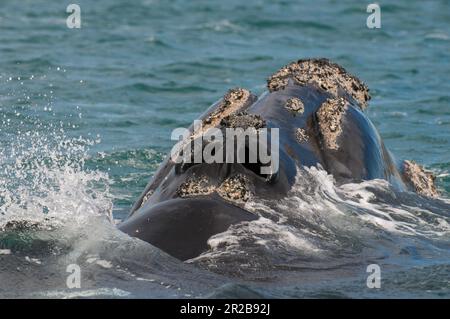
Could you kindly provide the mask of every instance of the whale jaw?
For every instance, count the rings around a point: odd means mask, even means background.
[[[257,216],[245,210],[233,205],[219,199],[206,197],[204,198],[197,198],[177,199],[169,200],[153,206],[146,210],[140,212],[119,225],[119,229],[132,237],[136,237],[157,247],[172,256],[183,261],[196,257],[208,249],[207,240],[214,235],[226,231],[231,225],[245,221],[257,220]]]

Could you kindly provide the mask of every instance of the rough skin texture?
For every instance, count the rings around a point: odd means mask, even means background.
[[[187,197],[196,196],[206,195],[210,194],[214,191],[214,187],[210,185],[208,180],[205,176],[197,177],[194,176],[185,182],[180,185],[177,190],[177,195],[183,198]]]
[[[262,128],[266,126],[264,119],[260,115],[249,114],[245,112],[241,112],[239,113],[230,115],[222,119],[221,125],[227,128],[239,128],[246,129],[252,127],[256,129]]]
[[[292,81],[297,85],[313,84],[331,94],[332,98],[327,99],[315,113],[315,117],[323,148],[330,151],[335,151],[339,150],[340,137],[343,131],[343,119],[349,104],[355,105],[355,101],[361,109],[365,108],[370,99],[369,90],[364,83],[340,66],[325,59],[304,59],[289,64],[279,70],[268,79],[267,85],[270,92],[282,90]],[[259,115],[246,113],[245,109],[257,99],[247,90],[240,88],[234,88],[227,92],[216,109],[203,120],[203,129],[192,134],[188,142],[192,140],[209,128],[214,127],[227,128],[258,129],[266,127],[266,121]],[[212,184],[205,176],[193,176],[179,186],[176,194],[181,197],[203,196],[215,193],[227,201],[236,204],[241,204],[247,202],[251,194],[250,188],[251,184],[247,177],[238,174],[221,181],[217,184]],[[419,194],[430,197],[437,197],[438,193],[434,183],[435,178],[431,173],[427,172],[419,165],[410,161],[403,161],[403,181]],[[304,114],[306,107],[298,97],[289,97],[283,107],[294,115]],[[315,132],[301,128],[293,128],[294,139],[299,143],[306,143]],[[150,191],[143,197],[142,204],[146,202],[154,191]]]
[[[300,99],[296,98],[289,98],[286,102],[285,107],[286,109],[295,114],[303,114],[304,112],[304,105]]]
[[[240,204],[247,202],[250,196],[249,183],[248,178],[241,174],[237,174],[224,180],[219,187],[210,184],[207,178],[203,176],[199,177],[193,177],[179,186],[177,190],[177,195],[183,198],[208,195],[215,192],[224,199],[230,202]]]
[[[404,166],[404,176],[406,179],[415,190],[418,194],[429,197],[437,197],[438,193],[436,187],[434,183],[436,177],[432,173],[425,171],[423,167],[412,161],[405,160],[403,164]]]
[[[325,59],[305,59],[294,62],[282,68],[271,76],[268,80],[267,86],[270,92],[284,89],[288,84],[289,78],[299,85],[305,85],[309,83],[314,83],[321,88],[337,97],[340,89],[344,90],[357,101],[361,109],[365,109],[370,98],[368,87],[364,83],[354,76],[350,74],[342,67]]]
[[[328,99],[324,102],[316,113],[318,122],[319,130],[322,136],[322,139],[324,143],[324,147],[331,150],[338,150],[339,146],[337,142],[338,138],[342,132],[342,118],[345,113],[347,106],[347,102],[342,98],[337,99]]]
[[[224,96],[222,100],[216,109],[204,119],[201,128],[195,131],[187,138],[183,141],[183,145],[182,149],[189,143],[199,137],[205,132],[209,129],[219,126],[224,118],[226,118],[236,113],[243,108],[253,100],[256,99],[256,96],[252,95],[250,91],[242,88],[233,88],[228,91]],[[177,156],[182,156],[181,153]]]
[[[252,95],[249,91],[241,88],[235,88],[229,90],[225,95],[221,103],[216,110],[209,115],[204,121],[203,125],[205,130],[211,127],[215,127],[219,125],[220,121],[225,117],[230,115],[240,110],[248,102]]]
[[[295,135],[297,142],[302,143],[303,143],[308,141],[309,137],[305,130],[301,128],[297,128],[295,132]]]
[[[216,192],[223,198],[228,201],[240,203],[244,203],[247,202],[250,196],[249,185],[248,187],[249,183],[248,178],[241,174],[239,174],[226,179],[220,186]]]

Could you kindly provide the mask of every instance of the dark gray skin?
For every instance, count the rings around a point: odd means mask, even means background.
[[[235,114],[244,110],[250,114],[260,115],[265,121],[268,128],[280,128],[279,171],[269,176],[263,176],[258,173],[258,164],[240,163],[229,164],[205,163],[191,165],[175,164],[168,158],[160,167],[134,206],[128,218],[119,225],[119,229],[130,235],[146,241],[179,259],[184,260],[194,258],[208,249],[207,240],[215,234],[226,231],[231,225],[241,222],[255,220],[258,216],[244,209],[245,200],[230,199],[220,191],[222,183],[232,177],[239,175],[247,178],[245,189],[256,198],[269,198],[275,200],[285,197],[293,185],[298,171],[303,166],[307,167],[320,165],[332,175],[338,184],[379,178],[388,180],[400,190],[412,189],[382,142],[380,137],[373,125],[363,112],[361,104],[366,100],[357,101],[353,96],[359,96],[354,92],[347,91],[339,87],[338,91],[326,90],[313,81],[309,83],[298,83],[288,76],[288,83],[283,87],[264,94],[258,99],[251,95],[239,101]],[[319,124],[318,110],[329,99],[336,99],[343,96],[347,104],[339,124],[341,132],[335,141],[339,149],[332,149],[326,145],[325,130]],[[206,185],[214,190],[206,193],[191,190],[187,195],[180,192],[185,182],[203,176],[205,184],[201,184],[200,189]],[[200,119],[205,120],[210,115],[218,112],[218,117],[224,117],[224,99],[213,105]],[[293,97],[303,102],[304,112],[294,112],[286,108],[287,101]],[[298,141],[295,131],[301,127],[308,136],[307,140]],[[320,66],[329,62],[325,60],[310,60]],[[214,126],[219,127],[223,126],[223,122]]]
[[[176,199],[165,201],[155,205],[142,214],[137,214],[133,217],[132,222],[127,222],[121,225],[120,229],[125,232],[130,234],[134,232],[136,237],[151,243],[155,246],[159,247],[171,255],[183,260],[197,256],[207,249],[207,240],[215,234],[226,231],[231,225],[242,221],[248,221],[256,219],[254,215],[244,210],[236,208],[230,204],[224,202],[213,198],[200,198],[192,199],[188,198],[186,199]]]

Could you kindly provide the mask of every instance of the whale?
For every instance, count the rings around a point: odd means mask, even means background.
[[[193,141],[207,129],[252,128],[257,131],[263,129],[272,130],[277,129],[276,153],[278,157],[276,169],[262,171],[264,163],[257,158],[251,162],[244,148],[244,161],[226,162],[190,161],[168,156],[161,164],[133,206],[128,217],[118,225],[119,229],[129,235],[149,243],[175,258],[184,261],[194,258],[208,250],[208,239],[235,224],[259,219],[258,215],[246,209],[246,202],[262,198],[275,201],[287,197],[300,171],[308,167],[320,167],[332,175],[337,185],[376,179],[386,179],[396,190],[416,192],[419,196],[434,197],[438,195],[432,174],[413,161],[397,160],[386,147],[376,128],[369,119],[365,111],[371,99],[369,89],[365,83],[339,65],[323,57],[294,61],[282,67],[267,79],[267,90],[258,97],[244,88],[232,88],[197,119],[202,125],[199,129],[192,124],[184,140]],[[225,153],[230,153],[232,146],[225,149]],[[208,143],[203,142],[202,147],[207,147]],[[273,146],[269,151],[275,153]],[[269,133],[269,139],[275,135]]]

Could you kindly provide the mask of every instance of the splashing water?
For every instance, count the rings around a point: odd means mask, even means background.
[[[14,140],[4,143],[0,152],[0,222],[4,224],[13,220],[31,220],[35,221],[54,220],[61,222],[83,223],[91,216],[104,215],[111,219],[112,201],[109,191],[109,182],[107,173],[96,171],[89,171],[84,168],[84,162],[88,155],[88,147],[95,142],[80,138],[69,138],[64,133],[64,129],[56,131],[27,131],[15,136]]]
[[[0,227],[16,221],[25,221],[37,223],[84,223],[91,216],[103,215],[111,220],[112,198],[109,187],[110,181],[107,174],[98,170],[87,170],[84,163],[89,157],[89,148],[101,141],[97,139],[70,136],[66,130],[76,128],[73,118],[82,118],[77,107],[62,111],[54,101],[55,89],[51,80],[55,74],[50,73],[46,75],[32,75],[28,77],[20,77],[2,76],[2,86],[7,92],[0,101],[0,108],[2,115],[0,122]],[[63,121],[61,118],[61,112],[65,113]],[[78,113],[75,117],[74,111]]]
[[[13,86],[0,101],[1,119],[0,134],[0,283],[0,297],[88,298],[97,297],[178,297],[186,295],[198,295],[205,284],[198,281],[199,271],[181,263],[148,244],[125,235],[115,228],[112,214],[114,197],[110,188],[113,182],[107,173],[97,168],[88,167],[99,160],[90,154],[91,148],[100,142],[100,138],[73,137],[71,130],[76,127],[70,113],[62,121],[55,115],[58,108],[50,97],[35,103],[29,98],[24,106],[22,96],[32,96],[20,83],[18,88]],[[81,288],[75,291],[67,286],[67,265],[77,264],[82,270]],[[203,274],[204,281],[210,282],[214,275]],[[6,84],[15,83],[7,77]],[[41,76],[45,85],[48,77]],[[41,97],[47,94],[34,94]]]

